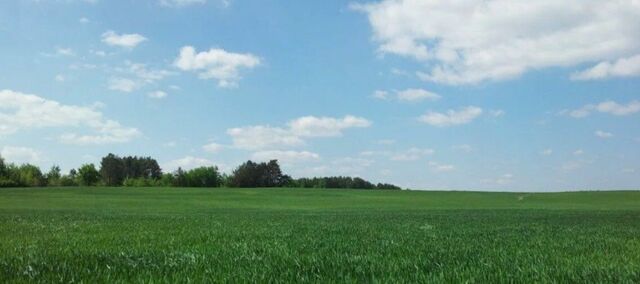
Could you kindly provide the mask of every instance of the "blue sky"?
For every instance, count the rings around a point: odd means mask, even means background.
[[[0,2],[0,153],[8,160],[18,163],[30,162],[46,168],[58,163],[65,171],[85,163],[97,163],[107,153],[156,157],[165,171],[214,164],[227,172],[242,161],[278,158],[286,171],[294,176],[352,175],[418,189],[545,191],[588,189],[636,189],[640,188],[640,8],[638,1],[537,1],[533,4],[500,0],[457,3],[430,0],[330,1],[151,0],[129,1],[82,0],[21,0]]]

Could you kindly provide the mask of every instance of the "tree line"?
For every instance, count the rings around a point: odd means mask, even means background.
[[[13,163],[7,163],[0,155],[0,187],[71,186],[115,186],[138,187],[235,187],[248,188],[271,187],[312,188],[330,188],[373,189],[401,190],[401,188],[392,184],[382,183],[375,184],[358,177],[320,177],[295,179],[282,172],[277,160],[272,160],[268,162],[259,162],[248,161],[240,165],[229,174],[221,173],[217,166],[200,167],[189,170],[178,168],[175,172],[164,173],[156,160],[150,157],[127,156],[121,157],[110,153],[102,158],[98,168],[93,164],[83,164],[77,169],[71,169],[67,174],[63,174],[59,166],[53,166],[46,172],[41,171],[39,167],[29,164],[17,165]]]

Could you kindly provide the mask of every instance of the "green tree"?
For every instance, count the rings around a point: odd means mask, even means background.
[[[7,176],[7,166],[3,157],[1,155],[0,158],[0,179],[1,179]]]
[[[186,173],[187,182],[187,186],[192,187],[216,187],[220,186],[222,179],[217,167],[200,167],[191,170]]]
[[[47,185],[52,186],[58,186],[60,185],[61,173],[60,167],[56,165],[54,165],[45,176],[47,183]]]
[[[18,179],[17,177],[18,183],[22,186],[41,186],[45,184],[45,180],[43,175],[41,171],[37,166],[29,164],[24,164],[18,167]]]
[[[110,153],[108,155],[102,158],[101,163],[100,172],[102,179],[107,186],[118,186],[122,185],[125,178],[125,169],[122,158]]]
[[[97,183],[100,179],[100,174],[96,169],[94,165],[95,164],[83,164],[78,170],[77,177],[80,184],[86,186],[92,186],[97,184]]]

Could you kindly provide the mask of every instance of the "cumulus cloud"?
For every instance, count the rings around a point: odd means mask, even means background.
[[[577,80],[595,80],[604,79],[612,77],[627,77],[640,75],[640,54],[627,58],[621,58],[614,61],[604,61],[588,69],[572,74],[570,79]]]
[[[227,129],[227,134],[232,137],[234,146],[238,148],[252,150],[271,148],[278,148],[302,145],[304,142],[302,138],[293,134],[290,130],[276,127],[264,126],[257,125],[259,126],[251,126]]]
[[[638,54],[640,50],[640,5],[634,0],[609,1],[591,0],[577,0],[559,1],[549,0],[517,2],[506,0],[439,1],[435,0],[385,0],[376,2],[352,5],[355,10],[365,13],[373,30],[374,40],[379,44],[378,51],[382,54],[391,54],[411,58],[431,67],[426,72],[418,72],[418,76],[424,80],[448,84],[466,84],[514,78],[530,70],[552,67],[565,67],[579,64],[617,59]],[[605,74],[630,72],[625,68],[620,68],[621,72],[604,72]]]
[[[200,158],[191,156],[187,156],[182,158],[170,161],[163,164],[163,169],[170,171],[174,171],[181,167],[184,170],[188,170],[200,167],[204,167],[215,166],[215,163],[212,161],[204,158]]]
[[[614,136],[612,133],[600,130],[598,130],[594,132],[594,133],[597,137],[607,139],[605,138],[610,138]]]
[[[72,49],[68,48],[57,48],[56,50],[56,54],[62,56],[74,56],[75,54],[75,53]]]
[[[553,154],[553,150],[551,149],[547,149],[540,151],[540,154],[545,156],[549,156]]]
[[[569,115],[575,118],[582,118],[588,116],[593,112],[597,112],[610,114],[618,116],[623,116],[630,115],[635,113],[640,112],[640,101],[636,101],[634,100],[625,105],[624,104],[620,104],[614,101],[605,101],[598,104],[592,104],[586,105],[581,108],[574,110],[568,111]]]
[[[169,95],[166,92],[162,91],[155,91],[147,94],[148,97],[150,98],[157,99],[161,99],[166,97]]]
[[[0,156],[2,156],[6,161],[18,164],[22,164],[27,163],[33,164],[37,163],[41,161],[41,153],[31,148],[25,147],[8,146],[4,146],[0,152]]]
[[[316,160],[320,158],[319,154],[311,152],[305,151],[295,151],[287,150],[289,151],[275,150],[269,150],[265,151],[259,151],[252,154],[252,159],[259,161],[267,161],[275,159],[285,164],[291,164],[300,162],[304,162]]]
[[[161,69],[153,69],[149,68],[144,64],[125,61],[125,68],[116,68],[115,71],[119,73],[118,77],[114,77],[109,80],[108,87],[111,90],[129,93],[162,80],[165,78],[174,74],[169,71]],[[155,95],[161,95],[161,93],[155,92]],[[157,99],[162,97],[153,97]]]
[[[113,46],[117,46],[130,49],[134,48],[141,43],[148,40],[147,38],[139,34],[118,34],[111,30],[110,30],[102,34],[102,42],[108,45]]]
[[[185,46],[181,48],[178,58],[173,62],[176,67],[184,71],[189,71],[198,72],[200,79],[213,79],[218,82],[218,86],[223,88],[236,87],[241,78],[240,71],[243,69],[253,69],[261,64],[261,59],[251,53],[237,53],[229,52],[223,49],[215,48],[205,51],[197,53],[194,47],[190,46]]]
[[[455,170],[455,166],[447,164],[441,164],[437,162],[433,162],[433,161],[428,163],[429,167],[430,167],[431,171],[436,172],[447,172]]]
[[[9,135],[21,130],[39,128],[49,128],[53,127],[62,128],[74,127],[72,128],[85,127],[91,129],[93,133],[88,135],[82,135],[74,133],[67,133],[60,136],[59,141],[63,143],[76,144],[102,144],[127,142],[137,137],[142,133],[135,128],[122,126],[119,122],[105,118],[102,113],[98,111],[93,107],[85,107],[62,104],[56,101],[45,99],[36,95],[26,94],[9,90],[1,90],[0,95],[0,135]]]
[[[501,185],[507,185],[512,184],[514,180],[514,176],[511,174],[507,173],[507,174],[500,175],[502,176],[495,178],[483,179],[479,182],[486,184]]]
[[[453,150],[462,152],[469,153],[473,151],[473,147],[469,145],[465,144],[462,144],[458,145],[454,145],[451,147]]]
[[[108,87],[111,90],[123,92],[127,92],[128,93],[140,88],[140,84],[133,80],[125,78],[113,78],[109,80]]]
[[[433,149],[412,147],[406,151],[397,153],[392,153],[389,158],[390,160],[397,161],[413,161],[418,160],[428,155],[432,155],[435,151]]]
[[[207,144],[202,147],[204,151],[210,153],[214,154],[220,152],[224,147],[223,145],[216,143],[212,143],[214,142]]]
[[[321,137],[331,137],[340,136],[344,130],[351,128],[362,128],[371,126],[371,122],[363,118],[349,115],[342,118],[321,117],[309,116],[301,117],[293,120],[288,123],[286,128],[280,127],[263,126],[263,125],[232,128],[227,130],[227,134],[232,137],[234,146],[239,148],[252,150],[265,149],[275,149],[285,147],[298,146],[304,144],[304,138]]]
[[[378,90],[374,92],[373,97],[379,99],[387,100],[393,95],[397,100],[407,102],[418,102],[426,100],[434,101],[439,99],[442,97],[435,93],[422,89],[404,89],[406,90],[395,91],[391,92]]]
[[[460,125],[469,123],[480,116],[484,112],[481,108],[473,106],[466,106],[468,107],[461,108],[457,110],[449,110],[444,113],[434,112],[430,112],[426,114],[419,117],[418,120],[422,122],[433,126],[440,127],[444,127]]]
[[[288,123],[290,131],[297,136],[304,137],[329,137],[342,135],[342,131],[349,128],[362,128],[371,126],[371,122],[364,118],[348,115],[342,118],[323,117],[307,116],[298,118]]]
[[[159,2],[161,6],[170,7],[180,7],[192,5],[197,4],[204,4],[208,1],[204,0],[160,0]]]
[[[378,99],[382,100],[386,100],[389,99],[389,92],[381,90],[376,90],[372,95],[372,97]]]

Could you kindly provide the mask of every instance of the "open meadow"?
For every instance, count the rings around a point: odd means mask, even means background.
[[[107,188],[35,188],[0,190],[0,282],[170,282],[409,282],[640,282],[640,192],[512,193],[267,189]]]

